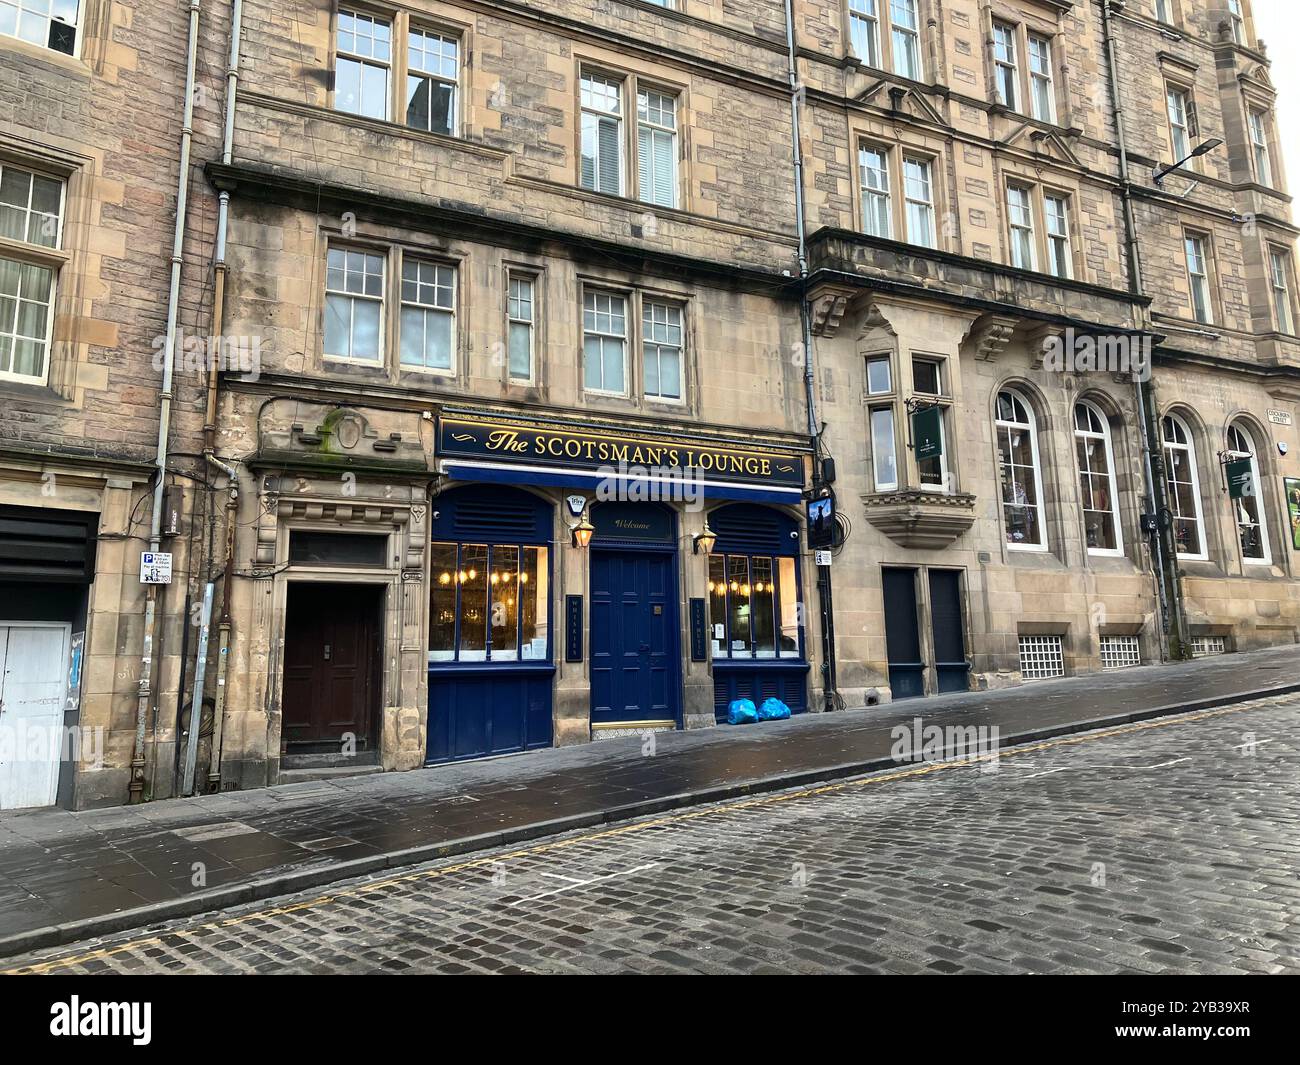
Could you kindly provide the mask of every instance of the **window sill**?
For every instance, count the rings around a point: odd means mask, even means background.
[[[70,405],[71,400],[60,394],[47,383],[39,383],[0,378],[0,393],[10,397],[22,397],[38,402],[55,404],[65,406]]]

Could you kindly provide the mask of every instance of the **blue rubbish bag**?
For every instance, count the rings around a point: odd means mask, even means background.
[[[791,709],[779,699],[772,697],[764,701],[757,711],[757,721],[789,719],[791,716]]]
[[[745,698],[731,701],[728,710],[728,723],[732,725],[751,723],[759,720],[759,714],[752,700]]]

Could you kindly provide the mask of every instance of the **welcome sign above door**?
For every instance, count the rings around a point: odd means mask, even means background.
[[[441,416],[438,423],[437,456],[481,460],[535,467],[561,467],[624,476],[677,470],[706,482],[735,482],[800,491],[804,483],[804,457],[796,452],[705,442],[636,431],[621,432],[527,422]]]

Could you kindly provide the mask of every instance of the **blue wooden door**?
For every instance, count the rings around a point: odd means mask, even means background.
[[[622,722],[678,721],[680,708],[679,625],[673,565],[674,557],[670,552],[591,551],[590,657],[592,725]]]

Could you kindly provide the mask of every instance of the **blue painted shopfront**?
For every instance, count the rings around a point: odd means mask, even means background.
[[[428,671],[429,693],[427,763],[440,763],[546,747],[552,744],[552,691],[555,672],[551,612],[554,555],[552,503],[524,490],[496,485],[469,485],[444,491],[432,502]]]
[[[682,713],[681,630],[677,584],[676,517],[670,509],[658,503],[605,502],[592,507],[592,521],[596,529],[590,547],[590,658],[591,724],[594,731],[626,725],[680,726]]]
[[[798,525],[795,518],[778,509],[750,503],[735,503],[709,511],[708,522],[718,537],[709,560],[709,626],[714,684],[715,720],[725,721],[729,703],[736,698],[751,698],[757,705],[769,697],[777,697],[797,713],[807,710],[808,666],[800,606],[802,602]]]

